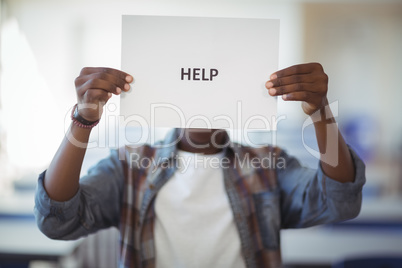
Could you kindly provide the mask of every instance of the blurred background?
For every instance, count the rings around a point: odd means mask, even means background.
[[[74,81],[83,66],[105,66],[119,69],[121,54],[121,14],[194,16],[280,19],[280,44],[279,69],[305,62],[320,62],[329,76],[329,100],[336,108],[335,114],[345,139],[366,162],[367,183],[364,188],[362,212],[357,219],[345,223],[299,230],[283,230],[282,235],[283,262],[289,267],[329,267],[339,260],[356,256],[375,255],[402,255],[402,74],[402,1],[382,0],[365,1],[361,0],[337,1],[326,0],[306,1],[299,0],[265,1],[187,1],[167,0],[163,1],[115,0],[0,0],[0,268],[16,265],[35,267],[113,267],[117,254],[115,230],[107,231],[79,241],[61,242],[47,239],[37,229],[32,215],[34,190],[38,174],[48,166],[70,123],[70,110],[76,102]],[[302,128],[306,118],[298,103],[288,103],[278,100],[278,113],[287,117],[279,123],[277,133],[250,133],[250,137],[257,143],[275,143],[298,157],[305,166],[316,167],[319,161],[306,150],[306,146],[316,148],[312,126]],[[82,173],[119,145],[118,138],[121,134],[116,121],[107,121],[108,116],[119,115],[119,98],[114,96],[109,103],[100,124],[91,135],[91,147],[87,153]],[[156,129],[156,136],[162,138],[167,129]]]

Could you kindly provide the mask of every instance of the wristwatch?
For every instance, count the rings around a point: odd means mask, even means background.
[[[75,104],[75,105],[72,110],[71,117],[72,120],[74,124],[80,127],[85,128],[92,128],[96,126],[99,123],[100,119],[99,119],[95,121],[89,121],[84,118],[79,114],[78,109],[78,104]]]

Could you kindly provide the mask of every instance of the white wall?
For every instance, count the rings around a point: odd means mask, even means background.
[[[325,67],[330,79],[328,96],[331,101],[339,101],[339,121],[341,125],[354,118],[356,124],[365,125],[356,136],[361,148],[359,153],[365,158],[367,166],[367,183],[365,188],[369,189],[371,183],[379,184],[387,193],[402,192],[401,174],[402,152],[402,89],[402,2],[397,3],[381,4],[366,3],[358,4],[310,4],[305,6],[305,55],[306,61],[320,61]]]
[[[12,55],[12,57],[3,57],[2,79],[2,98],[4,114],[9,118],[13,118],[17,112],[20,113],[19,122],[26,120],[30,124],[16,124],[14,120],[4,122],[7,130],[7,148],[10,159],[15,165],[43,168],[48,164],[63,136],[65,127],[69,124],[68,111],[75,103],[75,91],[73,81],[83,66],[106,66],[120,68],[121,14],[177,15],[197,16],[277,18],[281,19],[280,54],[280,68],[302,62],[301,23],[300,4],[261,1],[93,1],[15,0],[6,2],[8,16],[3,25],[3,37],[7,31],[18,28],[18,34],[13,40],[3,38],[3,55]],[[109,141],[114,138],[107,132],[101,122],[98,132],[100,136]],[[118,104],[118,97],[113,97],[111,102]],[[289,105],[284,111],[292,111],[293,106]],[[16,63],[15,59],[19,55],[25,55]],[[102,141],[103,145],[108,141]]]
[[[330,77],[330,85],[329,98],[333,100],[339,100],[343,119],[359,114],[366,114],[373,117],[378,125],[378,140],[379,150],[396,153],[395,144],[402,144],[402,121],[399,117],[402,113],[402,107],[399,103],[402,99],[402,92],[400,88],[402,81],[402,52],[401,48],[402,42],[402,2],[398,4],[314,4],[306,5],[305,56],[307,61],[321,61],[325,66]]]

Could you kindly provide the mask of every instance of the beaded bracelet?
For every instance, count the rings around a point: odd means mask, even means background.
[[[95,121],[89,121],[82,117],[78,112],[78,104],[75,104],[72,110],[71,117],[73,124],[74,124],[82,128],[85,128],[90,129],[94,127],[99,123],[100,119],[99,119]]]

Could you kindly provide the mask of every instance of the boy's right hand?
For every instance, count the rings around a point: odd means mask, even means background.
[[[116,69],[100,67],[98,68],[86,67],[81,70],[80,75],[76,78],[75,83],[77,95],[79,114],[85,119],[89,121],[95,121],[101,118],[103,107],[113,94],[118,95],[123,91],[129,91],[130,87],[129,83],[133,82],[133,77],[126,73]]]

